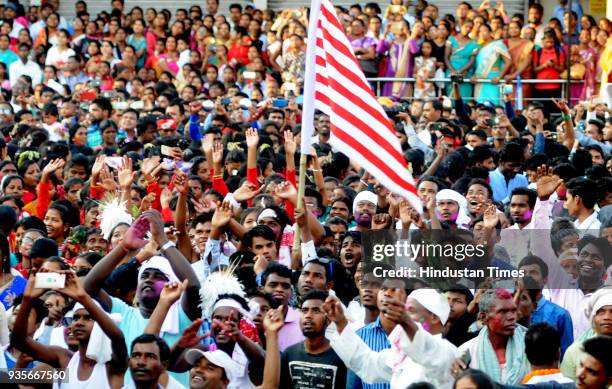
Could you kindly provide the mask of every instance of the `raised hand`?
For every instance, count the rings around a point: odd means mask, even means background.
[[[569,115],[571,111],[567,103],[564,99],[557,99],[553,98],[552,100],[553,102],[562,113],[567,114]]]
[[[25,297],[32,299],[36,299],[42,296],[47,290],[47,289],[36,288],[35,286],[36,276],[37,272],[48,272],[48,269],[42,268],[37,270],[33,269],[30,273],[26,287],[23,293]]]
[[[211,133],[207,133],[204,137],[202,141],[202,149],[205,155],[207,156],[211,154],[213,150],[215,135]]]
[[[227,225],[233,216],[232,208],[229,202],[223,202],[222,204],[218,204],[212,218],[211,222],[212,228],[222,228]]]
[[[136,254],[135,258],[141,263],[158,254],[158,244],[153,240],[151,240],[146,243],[146,245]]]
[[[267,267],[269,263],[269,262],[264,256],[260,255],[256,255],[254,259],[254,264],[253,269],[256,274],[259,274],[263,272]]]
[[[179,299],[186,288],[188,283],[188,279],[184,279],[182,283],[176,282],[169,282],[165,284],[161,292],[160,297],[160,301],[164,301],[170,305],[177,301]]]
[[[172,198],[172,191],[167,187],[166,187],[161,191],[160,202],[163,208],[168,208],[171,200]],[[149,209],[149,207],[146,208]]]
[[[283,307],[280,306],[275,309],[270,309],[266,314],[263,321],[263,326],[265,331],[269,333],[276,333],[283,327],[284,323]]]
[[[41,178],[43,182],[48,182],[48,177],[52,174],[59,170],[61,171],[65,164],[65,160],[61,159],[53,159],[44,167],[42,173]]]
[[[154,240],[161,246],[168,240],[164,228],[164,223],[162,218],[160,212],[154,209],[150,209],[145,211],[141,216],[148,220],[151,234]]]
[[[184,195],[188,193],[189,189],[188,182],[188,178],[187,174],[183,172],[179,169],[178,168],[175,172],[174,181],[174,186],[177,190],[179,193],[184,194]]]
[[[407,323],[411,320],[409,316],[404,303],[396,298],[390,297],[392,298],[383,298],[381,302],[382,303],[382,307],[381,311],[386,318],[398,324]]]
[[[215,209],[214,204],[209,203],[206,199],[202,198],[198,199],[200,200],[192,199],[191,200],[191,201],[194,206],[196,213],[200,214],[201,213],[209,212],[213,209]]]
[[[133,172],[133,165],[131,157],[123,156],[123,163],[118,169],[118,179],[120,187],[124,190],[130,190],[132,184],[136,176],[136,172]]]
[[[284,145],[285,153],[288,155],[295,155],[297,148],[297,147],[294,136],[291,130],[288,130],[284,131]]]
[[[329,296],[323,304],[322,308],[329,320],[330,320],[336,324],[339,333],[345,328],[348,323],[343,309],[342,304],[338,298],[334,296]]]
[[[98,178],[101,171],[105,165],[105,161],[106,155],[104,154],[100,154],[100,155],[96,157],[95,161],[92,167],[92,178],[96,179]]]
[[[126,232],[123,239],[122,246],[128,251],[136,250],[141,248],[145,246],[147,242],[144,238],[150,229],[150,224],[148,219],[143,214],[139,218],[138,217]]]
[[[401,221],[403,229],[404,228],[408,228],[412,222],[411,213],[414,208],[411,205],[408,200],[404,199],[402,199],[399,203],[399,217]]]
[[[161,156],[152,156],[154,157],[144,159],[141,166],[141,171],[148,180],[153,179],[159,171],[161,171],[162,166],[161,163]]]
[[[241,202],[246,201],[251,199],[257,195],[263,190],[264,186],[262,185],[258,188],[252,183],[246,180],[237,190],[233,192],[233,196],[236,201]]]
[[[538,197],[543,201],[547,200],[556,190],[563,181],[563,180],[557,177],[553,176],[552,169],[547,167],[546,165],[541,165],[537,170],[537,181],[536,181]]]
[[[275,187],[275,194],[279,197],[285,199],[290,199],[290,200],[297,197],[297,191],[296,189],[291,182],[287,181],[285,181]]]
[[[259,136],[257,130],[254,128],[250,128],[245,131],[247,146],[247,147],[252,149],[256,149],[259,143]]]
[[[57,291],[68,297],[72,298],[76,301],[81,302],[87,295],[87,293],[83,287],[78,277],[74,271],[71,270],[63,272],[66,276],[64,288],[58,289]]]
[[[187,327],[183,331],[182,335],[179,339],[176,344],[178,348],[185,349],[190,348],[195,346],[210,335],[208,332],[200,336],[196,336],[201,327],[203,323],[204,319],[196,319]]]
[[[156,196],[155,192],[149,192],[142,200],[139,209],[141,213],[151,208],[152,204],[155,200]],[[162,200],[161,198],[160,201]]]
[[[372,230],[377,230],[386,229],[390,228],[392,221],[392,219],[390,215],[386,213],[381,213],[383,214],[376,214],[373,219],[372,222]]]
[[[113,192],[117,191],[118,187],[117,188],[117,183],[108,167],[109,166],[104,166],[100,173],[99,180],[100,178],[100,183],[103,188],[106,192]]]
[[[497,209],[495,205],[493,204],[489,204],[491,205],[488,205],[484,212],[483,217],[483,225],[485,229],[491,229],[489,230],[495,229],[498,223]]]
[[[218,166],[222,166],[223,162],[223,145],[219,142],[215,142],[215,143],[212,150],[212,159],[214,164]]]

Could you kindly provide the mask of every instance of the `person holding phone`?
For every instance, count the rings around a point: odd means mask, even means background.
[[[35,274],[31,274],[25,289],[22,303],[11,336],[11,344],[17,349],[33,357],[37,360],[58,369],[68,369],[65,382],[61,384],[61,388],[98,388],[102,389],[122,387],[127,365],[127,348],[123,334],[121,330],[84,289],[79,279],[73,271],[61,271],[60,275],[65,276],[65,285],[55,290],[65,296],[74,299],[77,303],[73,310],[72,322],[69,328],[79,343],[78,353],[60,347],[44,345],[32,339],[26,332],[29,315],[32,308],[32,304],[44,294],[46,290],[36,286],[38,278]],[[99,353],[92,354],[89,348],[91,335],[97,325],[107,337],[112,349],[112,354],[103,356]],[[41,269],[40,274],[44,273],[46,269]]]

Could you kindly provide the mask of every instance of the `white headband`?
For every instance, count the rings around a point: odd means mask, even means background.
[[[242,315],[250,319],[251,317],[250,313],[245,310],[240,303],[233,299],[227,298],[220,300],[216,302],[211,311],[212,312],[213,312],[218,308],[223,307],[227,307],[234,308],[239,311]]]
[[[266,208],[260,213],[257,219],[257,223],[260,223],[263,218],[271,218],[278,219],[278,217],[276,213],[273,209],[269,208]]]

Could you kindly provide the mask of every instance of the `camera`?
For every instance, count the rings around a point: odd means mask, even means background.
[[[383,109],[388,117],[390,118],[388,119],[394,119],[397,115],[401,113],[407,112],[409,111],[410,103],[408,102],[403,102],[391,107],[383,107]]]

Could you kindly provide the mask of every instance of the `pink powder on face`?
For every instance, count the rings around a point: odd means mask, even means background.
[[[532,217],[533,213],[531,210],[527,210],[524,214],[523,216],[523,220],[525,221],[529,221]]]
[[[421,320],[421,325],[425,331],[426,329],[427,333],[428,331],[429,333],[431,328],[428,322],[424,320],[422,322]]]
[[[156,293],[157,294],[159,295],[163,289],[165,284],[165,282],[161,280],[157,281],[155,281],[152,286]]]

